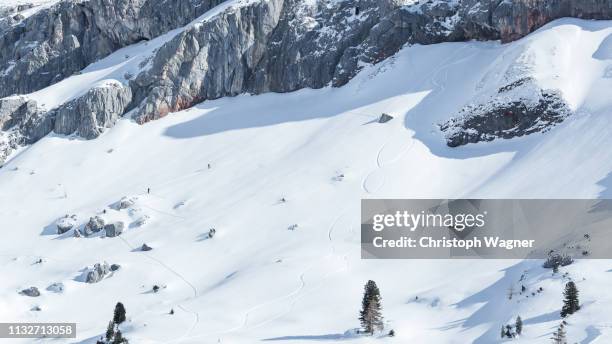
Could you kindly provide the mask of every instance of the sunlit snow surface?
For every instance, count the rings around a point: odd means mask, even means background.
[[[406,47],[394,57],[374,67],[368,67],[345,87],[228,98],[208,102],[139,127],[127,117],[98,139],[90,141],[50,135],[13,158],[0,171],[0,277],[0,322],[62,321],[78,323],[78,342],[92,343],[103,334],[117,300],[125,304],[129,321],[121,328],[131,343],[310,343],[314,342],[387,343],[490,343],[499,341],[500,327],[521,314],[526,328],[518,343],[548,343],[551,331],[559,324],[563,278],[539,267],[539,261],[365,261],[360,259],[359,215],[361,198],[446,198],[469,197],[580,198],[611,194],[612,148],[611,47],[612,23],[560,20],[513,44],[471,42]],[[456,114],[461,107],[523,72],[535,77],[543,87],[560,89],[577,114],[546,134],[450,149],[446,145],[435,124]],[[581,261],[563,269],[577,282],[583,308],[570,318],[567,330],[570,342],[607,343],[611,340],[612,261]],[[36,100],[50,104],[70,98],[96,82],[117,79],[140,62],[132,52],[120,51],[68,80],[30,95]],[[105,219],[125,221],[128,225],[146,217],[144,226],[129,226],[119,238],[74,238],[71,233],[56,236],[54,222],[65,214],[76,214],[80,224],[105,210]],[[370,278],[381,288],[387,330],[395,329],[396,337],[371,338],[354,335],[364,284]],[[81,282],[82,269],[102,261],[120,264],[122,269],[95,285]],[[525,273],[527,288],[544,287],[544,292],[535,297],[506,299],[507,290]],[[109,206],[125,196],[138,198],[132,209],[113,210]],[[19,289],[36,286],[43,294],[36,299],[18,294]],[[53,282],[65,283],[63,294],[44,289]],[[387,124],[374,123],[383,111],[396,118]],[[146,253],[137,250],[144,242],[155,249]],[[206,234],[214,226],[218,234],[206,240]],[[157,293],[150,292],[153,285],[167,286]],[[70,79],[90,76],[85,84]],[[38,304],[40,312],[29,311]]]

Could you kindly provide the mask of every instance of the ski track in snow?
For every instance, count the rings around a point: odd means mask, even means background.
[[[328,272],[314,285],[310,287],[310,290],[303,292],[307,287],[306,274],[316,266],[325,266],[325,264],[320,264],[316,261],[309,265],[299,276],[299,281],[300,285],[294,290],[286,295],[275,298],[254,306],[247,310],[243,316],[243,320],[240,325],[221,332],[200,335],[188,337],[184,337],[181,339],[193,339],[205,337],[215,337],[221,335],[234,333],[239,331],[256,329],[282,317],[290,313],[293,309],[296,303],[307,295],[319,289],[327,279],[336,273],[343,271],[348,271],[349,268],[348,255],[345,253],[341,255],[337,254],[332,235],[335,228],[342,218],[350,213],[343,211],[332,222],[328,230],[327,235],[330,246],[330,253],[320,260],[325,261],[329,260],[331,256],[340,256],[345,265],[343,268]],[[249,322],[252,314],[257,311],[269,306],[290,299],[290,303],[285,310],[253,325],[249,326]],[[279,308],[283,307],[280,304]]]
[[[142,252],[147,258],[151,260],[177,277],[182,281],[192,290],[193,294],[191,297],[183,302],[193,299],[197,298],[199,295],[198,288],[180,273],[159,259],[153,256],[147,252]],[[199,322],[199,313],[196,311],[190,310],[181,304],[180,303],[176,306],[185,312],[194,315],[194,321],[192,325],[186,333],[180,338],[175,340],[167,341],[164,343],[169,343],[182,340],[188,337],[192,332]],[[137,248],[129,243],[124,237],[118,236],[126,245],[126,246],[132,250],[137,250]]]

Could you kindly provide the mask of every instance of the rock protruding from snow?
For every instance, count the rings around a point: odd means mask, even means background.
[[[129,197],[125,196],[112,206],[117,210],[127,209],[131,207],[136,203],[136,199],[133,197]]]
[[[64,290],[64,284],[60,282],[55,282],[57,283],[53,283],[46,288],[46,290],[56,293],[62,293]]]
[[[132,223],[132,226],[136,227],[140,227],[143,226],[149,221],[150,217],[150,216],[145,214],[140,217]]]
[[[35,101],[22,96],[14,96],[0,99],[0,129],[5,130],[15,127],[22,134],[24,144],[29,144],[37,141],[49,133],[53,128],[53,119],[40,109]]]
[[[32,287],[24,289],[20,291],[20,294],[31,297],[36,297],[40,296],[40,292],[37,287],[32,286]]]
[[[86,272],[85,282],[88,283],[97,283],[106,277],[111,271],[109,264],[105,262],[101,264],[100,263],[96,263],[93,267]]]
[[[154,249],[145,243],[144,242],[141,248],[141,251],[152,251],[150,250]]]
[[[499,89],[497,95],[481,103],[471,104],[463,108],[458,116],[440,125],[440,129],[444,134],[449,148],[484,141],[491,141],[498,138],[508,139],[538,132],[544,132],[565,120],[572,112],[558,91],[539,89],[533,82],[520,80]]]
[[[124,229],[124,223],[120,221],[115,222],[111,223],[105,225],[104,228],[106,237],[115,237],[121,235]]]
[[[58,234],[63,234],[75,227],[77,220],[76,215],[65,215],[67,216],[61,218],[56,221],[57,233]]]
[[[55,110],[55,115],[54,132],[60,134],[69,135],[75,133],[80,136],[87,139],[92,139],[98,137],[105,129],[113,126],[119,117],[123,115],[131,102],[132,96],[131,89],[118,82],[111,82],[104,85],[91,89],[84,95],[61,106]]]
[[[383,113],[379,118],[378,123],[386,123],[392,120],[393,118],[392,116],[385,113]]]
[[[91,217],[84,227],[84,231],[87,236],[100,231],[105,228],[105,222],[103,218],[99,216],[93,216],[95,217]]]

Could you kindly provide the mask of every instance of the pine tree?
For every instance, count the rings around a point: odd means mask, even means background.
[[[116,305],[114,312],[113,322],[118,325],[122,323],[126,320],[126,311],[124,305],[120,302],[119,301]]]
[[[580,309],[578,295],[578,291],[574,282],[571,281],[566,284],[564,292],[564,304],[561,310],[561,317],[565,317],[572,314]]]
[[[110,341],[113,337],[115,329],[113,321],[109,321],[109,323],[106,332],[105,337],[107,341]]]
[[[523,324],[522,320],[520,316],[517,316],[515,323],[515,331],[517,335],[521,335],[523,326]]]
[[[381,299],[380,292],[375,282],[369,279],[364,288],[364,294],[362,302],[362,307],[359,319],[364,331],[373,335],[375,330],[383,330],[383,318],[381,312]]]
[[[117,330],[115,334],[114,339],[112,343],[113,344],[121,344],[128,343],[128,340],[124,338],[123,338],[122,334],[120,330]]]
[[[553,343],[556,344],[565,344],[567,343],[566,338],[566,334],[563,328],[563,326],[561,326],[553,333],[553,337],[551,337]]]
[[[507,338],[512,338],[512,334],[511,329],[512,329],[511,325],[506,325],[506,330],[505,334]]]
[[[505,328],[502,324],[501,328],[501,332],[500,337],[503,338],[505,337]]]

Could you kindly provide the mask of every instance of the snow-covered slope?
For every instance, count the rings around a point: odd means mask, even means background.
[[[121,329],[132,343],[302,343],[349,340],[353,343],[498,343],[500,327],[520,314],[526,326],[518,343],[545,343],[560,321],[561,289],[569,277],[578,283],[583,309],[568,319],[567,332],[571,342],[610,343],[612,332],[609,316],[612,297],[603,292],[612,280],[611,261],[578,261],[554,276],[537,261],[369,261],[360,259],[359,232],[360,198],[478,197],[571,198],[595,197],[610,193],[612,164],[612,100],[606,95],[610,89],[612,23],[564,19],[554,22],[526,38],[510,44],[471,42],[408,47],[375,67],[367,67],[345,87],[218,99],[140,126],[126,117],[96,140],[50,135],[16,155],[0,171],[0,271],[4,281],[0,290],[0,321],[62,321],[78,323],[78,342],[92,343],[103,334],[116,301],[125,303],[129,320]],[[462,106],[487,98],[487,92],[529,75],[540,87],[559,90],[575,114],[548,132],[449,149],[437,125],[455,115]],[[39,103],[55,103],[71,98],[81,86],[119,77],[141,61],[116,58],[127,53],[121,51],[100,61],[82,74],[30,95]],[[369,278],[377,282],[382,292],[386,329],[395,329],[396,337],[363,337],[354,334],[364,284]],[[124,221],[127,226],[121,237],[74,237],[72,231],[57,236],[55,221],[74,213],[80,226],[97,214],[109,221]],[[105,261],[122,267],[96,284],[83,282],[84,269]],[[520,277],[529,290],[544,289],[536,297],[506,299],[508,287],[518,287]],[[134,204],[120,211],[113,205],[124,196],[134,198]],[[32,299],[17,292],[35,285],[42,295]],[[383,111],[396,118],[385,125],[375,121]],[[64,283],[62,294],[46,290],[51,283]],[[133,57],[149,48],[136,45]],[[144,242],[154,250],[143,252],[138,249]],[[213,239],[205,237],[211,227],[217,230]],[[153,285],[163,286],[157,294],[151,291]]]

